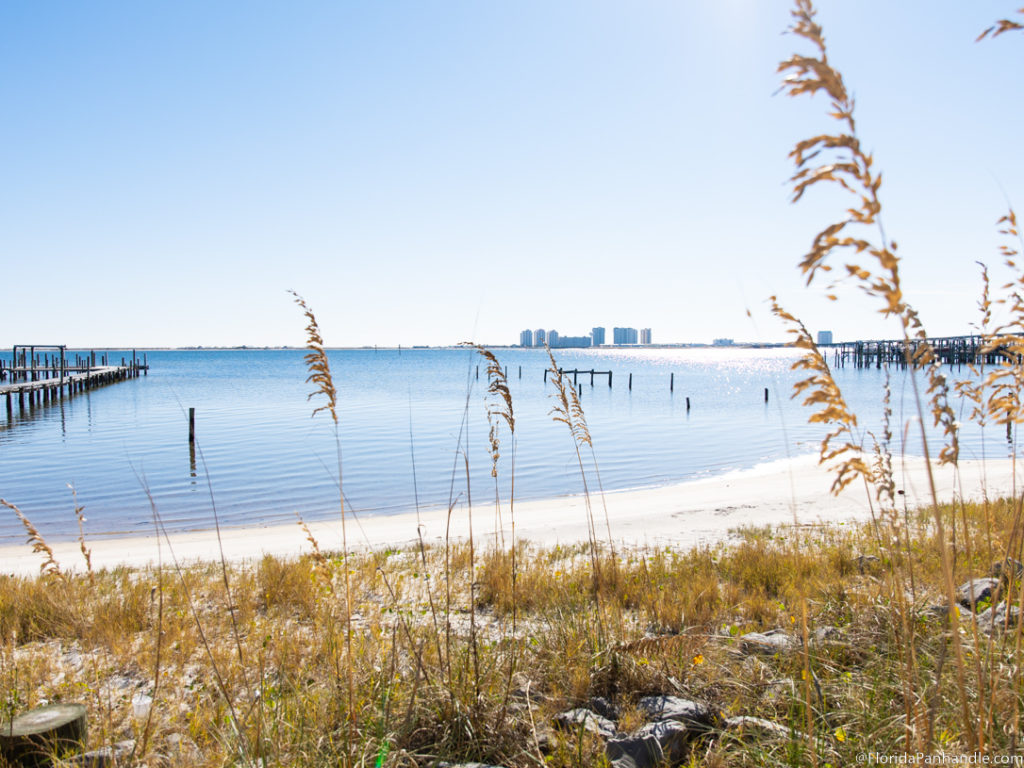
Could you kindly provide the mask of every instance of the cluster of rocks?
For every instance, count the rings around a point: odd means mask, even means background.
[[[956,599],[959,605],[967,611],[963,615],[967,617],[973,615],[980,629],[987,632],[997,631],[1006,628],[1015,629],[1020,619],[1020,607],[1005,600],[1010,582],[1024,578],[1024,564],[1012,558],[993,563],[988,576],[970,579],[959,586],[956,591]],[[930,607],[933,614],[948,615],[948,605],[937,604]]]
[[[605,699],[598,697],[590,700],[587,707],[574,708],[557,714],[553,719],[553,725],[564,732],[580,735],[585,732],[604,740],[606,756],[613,768],[654,768],[666,765],[678,765],[685,761],[692,746],[697,740],[728,731],[739,733],[745,732],[788,738],[792,736],[789,728],[760,718],[743,716],[726,718],[709,704],[670,695],[645,696],[637,702],[637,708],[647,722],[627,734],[618,730],[619,711]],[[435,768],[503,768],[479,763],[442,763]]]

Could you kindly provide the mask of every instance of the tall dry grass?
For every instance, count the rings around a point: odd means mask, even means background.
[[[987,374],[951,387],[919,315],[904,297],[896,243],[888,234],[882,222],[881,176],[859,138],[854,101],[840,72],[830,61],[822,28],[810,0],[796,0],[790,33],[810,44],[810,54],[796,54],[779,64],[784,92],[793,97],[825,95],[836,129],[799,141],[790,154],[796,168],[791,178],[793,203],[819,185],[832,185],[850,194],[852,202],[839,219],[819,230],[799,265],[809,284],[838,265],[843,279],[851,281],[880,305],[879,311],[897,321],[920,427],[919,444],[927,463],[932,500],[932,534],[942,569],[949,629],[946,635],[968,749],[985,751],[995,740],[993,710],[1000,695],[993,672],[993,640],[974,629],[965,635],[960,628],[957,580],[982,575],[971,570],[976,546],[1000,562],[1019,555],[1020,526],[1016,519],[1006,548],[997,550],[993,540],[974,542],[964,519],[958,548],[956,516],[946,513],[937,501],[931,455],[935,450],[926,435],[926,412],[945,437],[936,457],[956,473],[959,459],[959,425],[952,403],[954,389],[972,405],[971,418],[981,423],[1005,424],[1009,438],[1012,424],[1022,421],[1021,400],[1022,364],[1019,329],[1024,321],[1024,307],[1017,283],[1006,284],[1007,297],[995,300],[1008,310],[1010,322],[989,332],[992,303],[987,271],[983,271],[982,315],[983,357],[999,357]],[[920,655],[914,601],[916,583],[905,516],[896,510],[892,462],[889,450],[891,409],[886,401],[882,441],[876,441],[874,462],[865,461],[860,441],[849,439],[856,424],[822,355],[801,323],[773,300],[773,312],[788,324],[805,353],[794,367],[812,372],[794,388],[816,411],[810,418],[833,427],[819,450],[821,462],[838,461],[833,489],[836,493],[858,477],[863,480],[879,510],[878,542],[887,554],[890,598],[896,608],[894,628],[902,664],[901,693],[904,706],[904,742],[911,751],[935,748],[936,718],[935,696],[939,694],[947,653],[944,645],[936,673]],[[1004,20],[984,31],[978,40],[1020,28],[1017,23]],[[1000,219],[1004,235],[1019,238],[1013,211]],[[1009,267],[1015,267],[1016,247],[1003,245],[1002,252]],[[833,283],[828,286],[829,299],[836,300]],[[1019,689],[1016,677],[1009,685]]]

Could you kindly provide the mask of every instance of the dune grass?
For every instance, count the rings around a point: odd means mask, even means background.
[[[479,546],[472,570],[468,542],[406,551],[349,552],[350,606],[342,589],[344,558],[338,553],[230,565],[230,598],[219,564],[192,564],[176,580],[154,569],[65,574],[64,580],[7,577],[0,581],[0,687],[9,706],[21,709],[49,701],[82,701],[90,706],[94,746],[139,736],[142,726],[133,713],[133,697],[153,694],[157,632],[164,647],[146,764],[237,765],[244,754],[253,765],[429,765],[434,759],[480,761],[497,765],[601,765],[603,745],[589,734],[553,729],[552,716],[601,695],[620,709],[620,728],[641,720],[634,706],[644,694],[672,694],[707,702],[725,716],[748,715],[770,719],[791,731],[752,739],[724,731],[698,743],[700,759],[709,765],[809,764],[811,751],[822,764],[845,765],[866,749],[906,742],[906,687],[919,691],[934,747],[965,750],[983,734],[988,751],[1012,751],[1021,692],[1017,660],[1020,626],[989,627],[962,607],[951,625],[947,617],[941,547],[932,533],[932,509],[908,513],[904,544],[895,552],[878,538],[874,524],[741,531],[732,543],[690,550],[633,549],[617,554],[617,580],[595,580],[589,544],[554,549],[517,543],[516,631],[512,631],[509,549]],[[943,507],[939,512],[959,521],[958,572],[988,573],[991,553],[1007,551],[1018,533],[1019,504],[994,502]],[[743,634],[771,629],[809,640],[803,651],[762,656],[739,652]],[[450,591],[451,644],[440,642],[428,595],[438,589]],[[965,649],[964,689],[972,719],[963,721],[957,672],[948,655],[951,631],[961,636]],[[894,574],[914,573],[910,593],[893,601]],[[907,663],[906,621],[912,622],[913,664]],[[1005,587],[1019,597],[1019,580],[1014,575]],[[351,647],[346,642],[349,617],[353,628]]]

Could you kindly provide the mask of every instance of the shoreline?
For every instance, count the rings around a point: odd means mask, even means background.
[[[836,498],[829,494],[833,474],[818,464],[816,456],[805,455],[711,477],[657,487],[605,492],[613,541],[618,545],[640,545],[690,547],[725,541],[733,529],[746,526],[804,525],[869,519],[871,510],[863,483],[854,482]],[[94,568],[143,567],[158,562],[171,563],[171,550],[179,564],[220,559],[220,549],[214,529],[171,534],[159,542],[153,534],[105,539],[86,537]],[[417,542],[418,523],[427,544],[443,543],[447,527],[451,539],[466,539],[470,523],[465,505],[458,505],[448,521],[447,509],[412,511],[377,517],[349,517],[346,525],[350,549],[402,548]],[[586,498],[579,495],[518,502],[515,506],[515,538],[544,546],[572,544],[588,541]],[[956,495],[968,499],[1004,497],[1023,485],[1012,478],[1012,460],[961,460],[958,478],[950,467],[933,467],[939,501],[948,501]],[[312,548],[302,528],[296,523],[248,527],[222,527],[221,538],[225,558],[231,561],[256,560],[267,554],[282,557],[307,555]],[[895,481],[911,508],[930,501],[925,461],[921,457],[893,458]],[[0,574],[37,575],[42,559],[29,544],[0,546]],[[306,522],[324,552],[341,550],[341,520]],[[486,502],[473,508],[474,539],[483,542],[495,535],[495,508]],[[56,560],[66,569],[82,571],[85,565],[78,540],[51,544]],[[591,506],[599,542],[607,539],[605,513],[600,494],[591,494]],[[506,543],[511,533],[507,501],[502,504],[501,515]]]

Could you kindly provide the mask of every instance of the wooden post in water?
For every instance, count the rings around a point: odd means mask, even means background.
[[[545,368],[543,377],[544,383],[546,383],[548,370],[549,369]]]
[[[608,371],[608,385],[610,389],[612,386],[612,371]]]
[[[674,392],[674,372],[670,374],[670,392]]]
[[[687,412],[689,411],[691,406],[689,397],[686,397],[686,408]]]
[[[189,443],[192,444],[195,442],[195,408],[190,406],[189,411]]]
[[[521,381],[522,376],[522,365],[518,366],[518,377]]]
[[[764,389],[764,402],[767,403],[769,402],[769,390],[766,386]]]
[[[632,373],[630,373],[629,375],[628,384],[628,388],[630,392],[632,388]]]
[[[582,390],[583,386],[581,382],[578,386],[579,397],[580,396],[582,395]]]

